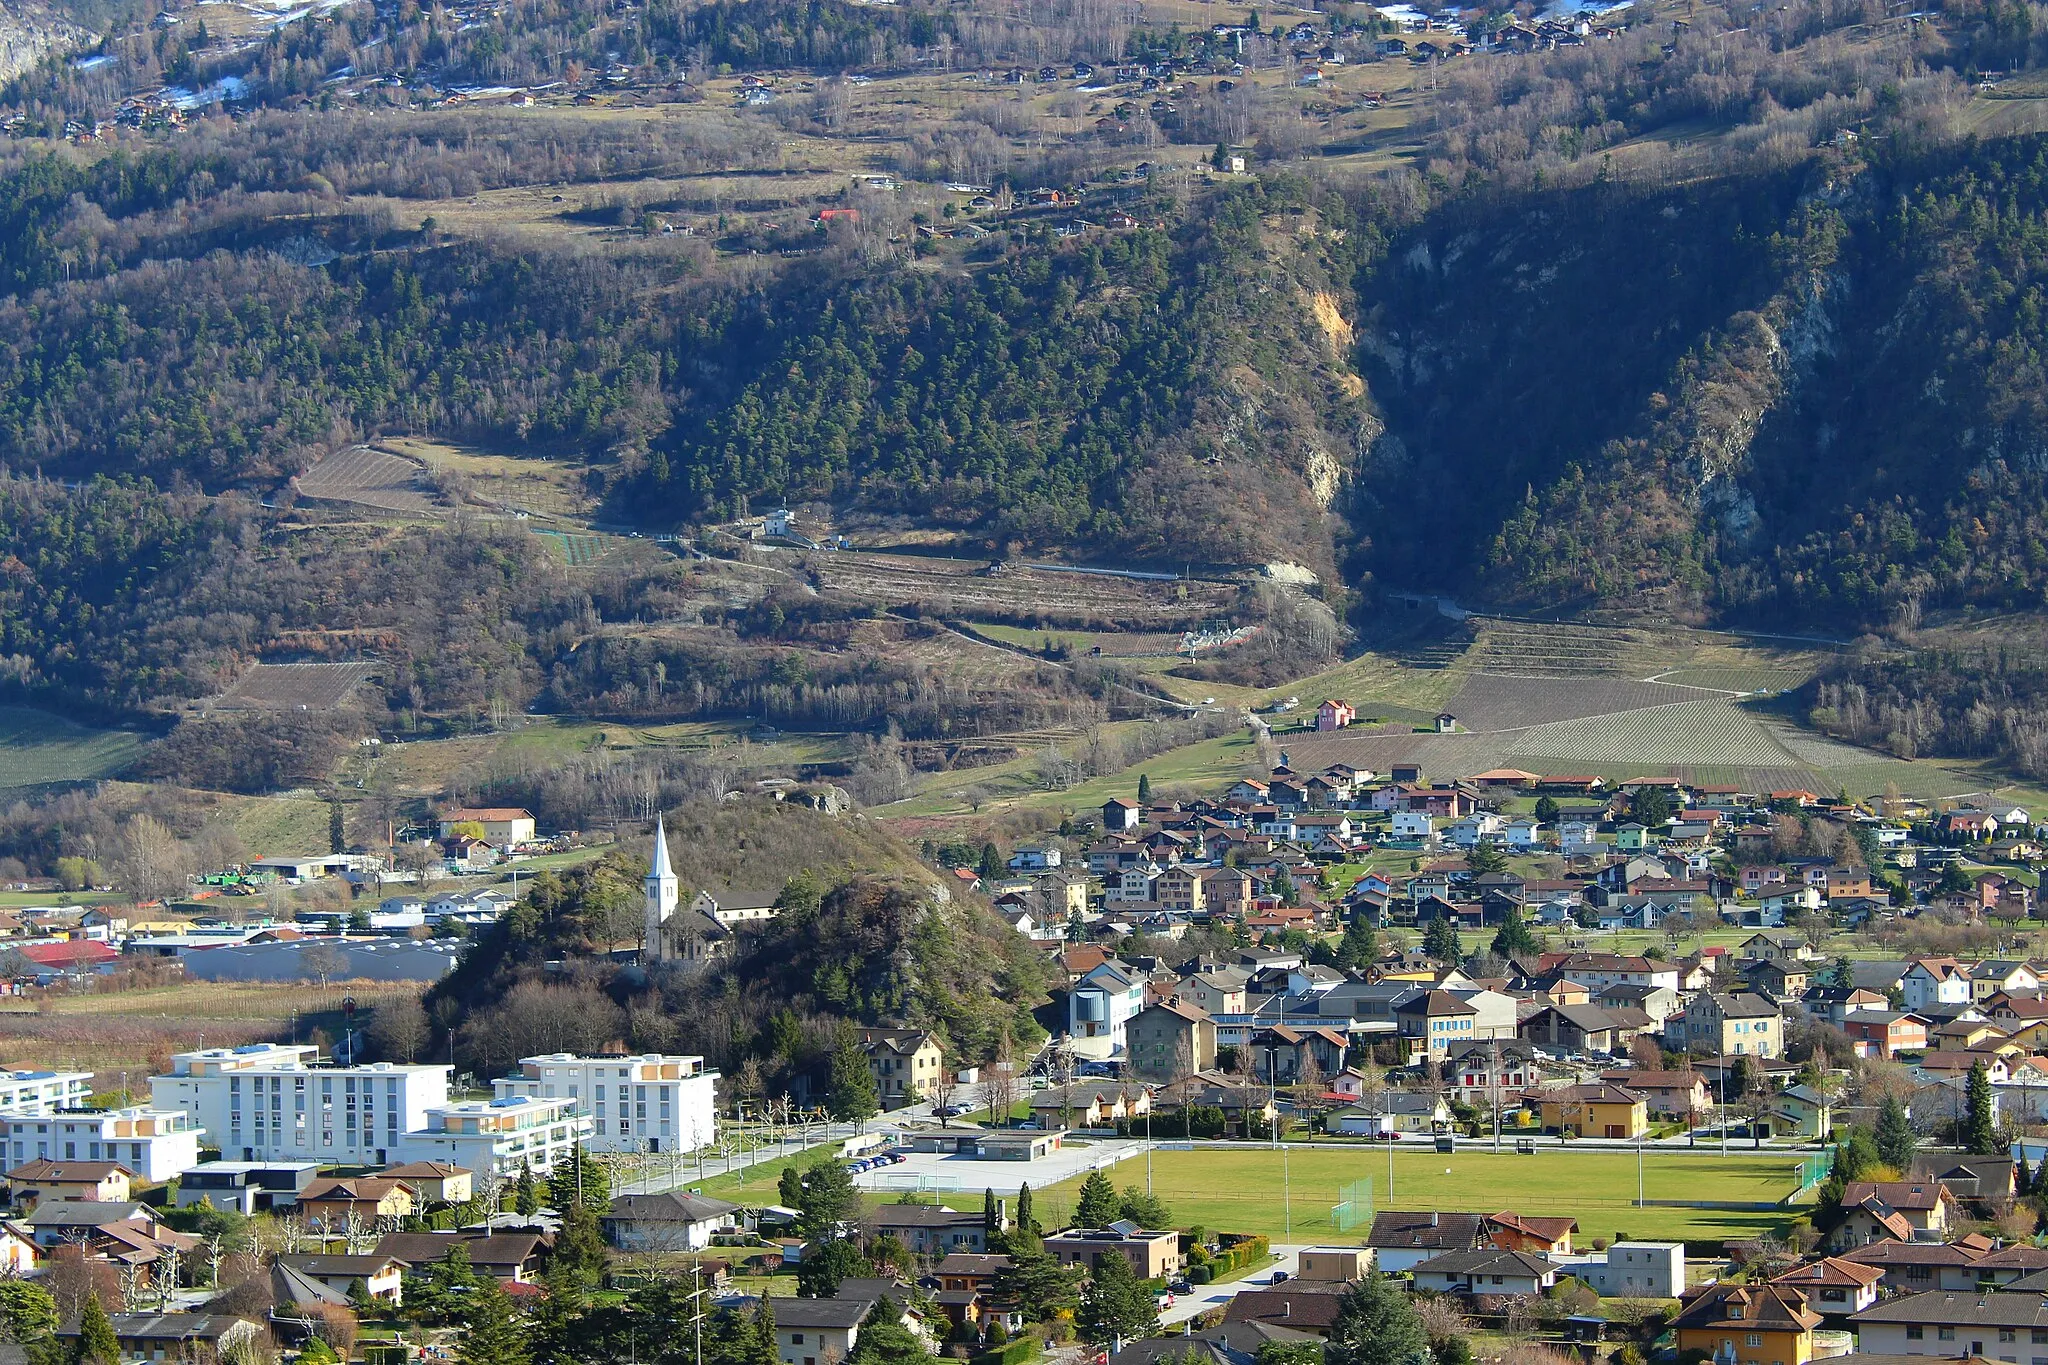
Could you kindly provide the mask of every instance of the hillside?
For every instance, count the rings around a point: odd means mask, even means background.
[[[668,817],[669,842],[685,905],[702,888],[727,899],[755,891],[778,895],[778,917],[742,935],[735,950],[710,962],[617,966],[606,955],[613,944],[637,943],[642,917],[645,846],[561,874],[543,873],[518,907],[484,934],[428,996],[440,1029],[454,1028],[460,1053],[481,1069],[539,1050],[594,1050],[620,1040],[632,1048],[701,1054],[730,1075],[749,1065],[775,1091],[818,1064],[833,1042],[835,1021],[904,1022],[937,1030],[959,1057],[980,1060],[994,1055],[1006,1033],[1021,1044],[1039,1035],[1029,1011],[1045,999],[1046,967],[1029,946],[974,894],[942,886],[914,850],[860,817],[834,816],[768,800],[687,805]]]

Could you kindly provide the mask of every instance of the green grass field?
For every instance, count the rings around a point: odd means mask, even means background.
[[[930,775],[917,795],[878,811],[888,817],[930,817],[968,814],[972,808],[969,792],[979,791],[983,806],[1047,812],[1056,818],[1059,811],[1092,812],[1112,796],[1134,797],[1139,775],[1149,776],[1153,791],[1163,798],[1181,791],[1212,795],[1244,774],[1246,760],[1256,756],[1250,732],[1242,730],[1163,753],[1114,774],[1089,780],[1063,790],[1045,790],[1038,779],[1039,752],[1028,753],[999,765]],[[1145,722],[1122,722],[1117,728],[1141,727]]]
[[[53,783],[85,781],[108,776],[131,763],[142,746],[142,737],[134,732],[90,729],[53,714],[28,708],[0,706],[0,790],[25,788]]]
[[[1622,1233],[1634,1238],[1710,1240],[1743,1238],[1782,1229],[1790,1212],[1635,1207],[1638,1162],[1633,1151],[1546,1150],[1533,1157],[1465,1150],[1449,1157],[1412,1149],[1395,1153],[1393,1195],[1387,1195],[1388,1154],[1382,1149],[1288,1148],[1283,1151],[1262,1147],[1154,1152],[1150,1166],[1153,1189],[1168,1205],[1177,1226],[1266,1234],[1279,1241],[1351,1244],[1363,1241],[1367,1224],[1342,1232],[1333,1224],[1332,1209],[1344,1186],[1369,1178],[1376,1209],[1427,1209],[1576,1217],[1581,1224],[1581,1243]],[[1734,1152],[1724,1156],[1660,1153],[1651,1149],[1643,1161],[1645,1198],[1771,1203],[1791,1193],[1796,1155]],[[753,1167],[754,1178],[708,1181],[705,1191],[730,1200],[774,1201],[779,1163]],[[1079,1190],[1078,1178],[1034,1192],[1040,1220],[1049,1227],[1063,1223]],[[1147,1164],[1141,1155],[1112,1168],[1118,1186],[1145,1185]],[[981,1192],[971,1189],[938,1197],[951,1208],[980,1208]],[[973,1167],[962,1164],[962,1182],[973,1186]]]

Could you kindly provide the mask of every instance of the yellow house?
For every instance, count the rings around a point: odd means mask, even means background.
[[[921,1030],[909,1029],[872,1028],[863,1030],[861,1040],[884,1109],[895,1109],[932,1097],[941,1083],[944,1060],[942,1051],[935,1037]]]
[[[1647,1132],[1647,1097],[1605,1082],[1573,1086],[1542,1092],[1539,1098],[1541,1124],[1546,1129],[1577,1137],[1634,1139]]]
[[[416,1199],[427,1204],[443,1203],[454,1204],[467,1203],[474,1193],[474,1173],[466,1168],[443,1161],[422,1160],[383,1169],[379,1174],[386,1178],[401,1181],[411,1188]]]
[[[1733,1365],[1804,1365],[1813,1358],[1813,1332],[1823,1319],[1809,1307],[1803,1291],[1787,1285],[1712,1285],[1685,1303],[1673,1324],[1679,1353],[1697,1350]]]
[[[352,1178],[322,1178],[314,1180],[300,1195],[298,1207],[304,1218],[329,1230],[338,1230],[353,1219],[374,1227],[380,1219],[403,1218],[416,1211],[413,1189],[403,1181],[380,1176]]]

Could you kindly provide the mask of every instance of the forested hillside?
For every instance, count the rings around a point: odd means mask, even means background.
[[[2048,150],[2034,138],[1843,158],[1668,191],[1612,186],[1448,205],[1399,239],[1361,285],[1371,379],[1390,426],[1369,465],[1361,563],[1396,583],[1448,584],[1486,601],[1528,609],[1667,610],[1696,618],[1817,626],[1844,633],[1905,622],[1937,608],[2038,606],[2048,582],[2041,363]]]

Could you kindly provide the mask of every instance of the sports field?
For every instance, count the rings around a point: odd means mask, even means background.
[[[1532,1157],[1511,1154],[1461,1151],[1450,1157],[1414,1149],[1395,1153],[1393,1195],[1387,1193],[1388,1154],[1382,1149],[1293,1148],[1283,1152],[1268,1148],[1155,1151],[1151,1167],[1153,1189],[1169,1206],[1178,1225],[1267,1234],[1276,1240],[1361,1242],[1370,1220],[1345,1233],[1335,1227],[1331,1213],[1343,1187],[1370,1178],[1374,1208],[1491,1213],[1509,1209],[1522,1214],[1577,1217],[1584,1240],[1625,1233],[1634,1238],[1710,1240],[1747,1237],[1783,1226],[1789,1213],[1636,1207],[1637,1160],[1633,1151],[1544,1151]],[[1794,1157],[1775,1154],[1704,1156],[1651,1152],[1643,1159],[1646,1198],[1762,1203],[1779,1200],[1792,1191]],[[1141,1156],[1118,1165],[1112,1175],[1119,1185],[1144,1184],[1146,1164]],[[1078,1181],[1048,1189],[1043,1198],[1048,1208],[1070,1208]]]
[[[1782,1230],[1793,1212],[1634,1207],[1638,1165],[1634,1151],[1545,1149],[1533,1157],[1464,1150],[1448,1157],[1420,1150],[1396,1151],[1392,1198],[1387,1195],[1388,1153],[1362,1145],[1355,1149],[1286,1147],[1283,1151],[1264,1147],[1154,1150],[1150,1167],[1153,1190],[1167,1203],[1176,1226],[1267,1234],[1276,1241],[1362,1243],[1370,1224],[1369,1211],[1348,1231],[1336,1227],[1331,1211],[1345,1187],[1370,1179],[1373,1208],[1569,1216],[1579,1219],[1582,1244],[1620,1234],[1646,1239],[1726,1240]],[[1778,1153],[1695,1155],[1651,1151],[1643,1161],[1645,1198],[1772,1203],[1791,1193],[1797,1157]],[[709,1181],[706,1192],[741,1201],[773,1201],[778,1163],[754,1167],[750,1178]],[[1063,1225],[1078,1192],[1079,1178],[1033,1191],[1039,1218],[1047,1227]],[[959,1162],[961,1192],[936,1195],[940,1203],[961,1209],[981,1207],[980,1162]],[[1145,1185],[1148,1164],[1140,1154],[1110,1169],[1118,1186]],[[1017,1170],[1006,1163],[1002,1175],[1014,1179]]]

